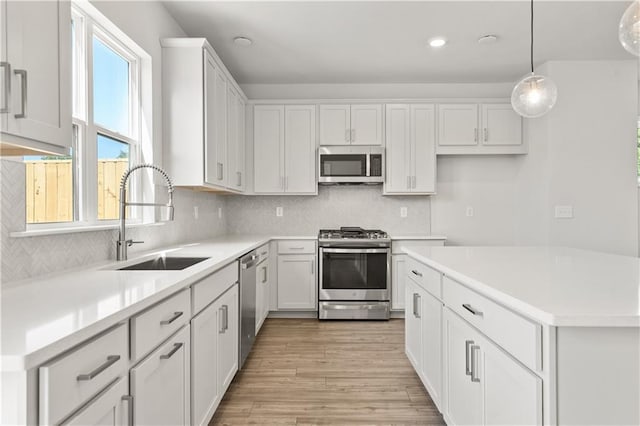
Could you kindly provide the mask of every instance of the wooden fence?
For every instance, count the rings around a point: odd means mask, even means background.
[[[26,167],[26,215],[27,223],[61,222],[73,220],[73,177],[71,160],[36,160],[34,161],[25,161]],[[119,191],[120,179],[129,166],[128,159],[98,160],[98,219],[117,219],[119,215]]]

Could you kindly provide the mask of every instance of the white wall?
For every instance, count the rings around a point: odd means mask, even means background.
[[[555,61],[547,63],[540,71],[553,79],[558,87],[558,102],[552,111],[544,117],[529,121],[527,128],[530,153],[520,160],[516,191],[516,243],[521,244],[544,244],[591,249],[636,256],[638,252],[638,202],[636,154],[638,105],[637,61]],[[574,219],[555,219],[554,207],[558,205],[571,205],[574,209]]]

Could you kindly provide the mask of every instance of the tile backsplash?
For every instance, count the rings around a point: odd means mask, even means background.
[[[228,196],[226,208],[229,213],[227,224],[230,233],[264,233],[272,235],[314,235],[322,228],[338,228],[342,226],[359,226],[366,228],[382,229],[392,234],[430,234],[430,201],[428,196],[382,196],[382,185],[370,186],[319,186],[318,196]],[[400,207],[407,207],[407,218],[400,217]],[[283,217],[276,217],[276,207],[283,207]]]
[[[25,168],[23,163],[9,160],[0,160],[0,213],[1,267],[0,276],[3,283],[77,267],[83,265],[115,258],[115,242],[117,238],[117,230],[107,230],[65,234],[16,238],[9,235],[12,232],[25,230]],[[218,195],[181,189],[175,191],[175,220],[159,226],[136,227],[127,230],[127,236],[146,243],[130,247],[130,253],[148,250],[181,242],[201,240],[226,233],[226,214],[218,218],[218,208],[222,207],[224,212],[225,197]],[[194,215],[194,206],[198,207],[198,220]]]

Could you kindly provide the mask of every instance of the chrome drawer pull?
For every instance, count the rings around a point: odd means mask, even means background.
[[[20,70],[16,69],[13,74],[21,76],[21,108],[19,114],[13,114],[16,119],[26,118],[27,116],[27,70]]]
[[[476,309],[472,308],[470,304],[462,304],[462,307],[474,315],[481,316],[483,315],[483,312],[475,310]]]
[[[91,380],[97,376],[115,363],[121,359],[120,355],[111,355],[107,357],[107,361],[103,364],[98,367],[94,370],[87,374],[81,374],[77,376],[77,381],[87,381]]]
[[[288,249],[293,250],[302,250],[306,247],[291,247]]]
[[[419,277],[422,277],[423,275],[423,274],[415,270],[410,271],[415,275]]]
[[[171,351],[168,353],[160,356],[160,359],[168,359],[172,357],[183,345],[183,343],[176,343]]]
[[[474,382],[479,383],[480,381],[479,377],[477,377],[476,372],[476,349],[480,349],[481,348],[477,345],[472,345],[471,348],[471,381]]]
[[[471,340],[466,340],[465,343],[465,374],[469,376],[472,374],[469,362],[469,347],[475,342]]]
[[[134,420],[133,422],[134,417],[133,410],[133,396],[129,395],[124,395],[120,400],[127,401],[128,405],[128,415],[127,413],[128,420],[127,425],[129,426],[133,426],[134,424]]]
[[[159,323],[162,325],[168,325],[175,321],[176,320],[181,316],[183,315],[183,312],[174,312],[174,314],[170,319],[166,320],[163,320]]]

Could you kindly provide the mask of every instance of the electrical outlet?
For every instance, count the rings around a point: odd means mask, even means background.
[[[218,210],[218,218],[220,218],[221,220],[223,212],[222,211],[222,207],[219,207]]]
[[[194,206],[193,209],[193,215],[195,220],[198,220],[199,216],[199,208],[198,206]]]
[[[407,207],[401,207],[400,210],[400,217],[405,218],[407,217]]]
[[[474,215],[474,211],[473,207],[469,206],[467,206],[466,209],[466,216],[469,217],[473,217]]]
[[[568,219],[573,218],[573,206],[567,205],[557,205],[559,206],[555,206],[555,218],[559,218]]]
[[[276,216],[278,217],[282,217],[283,215],[283,207],[279,207],[281,206],[277,207],[276,208]]]

